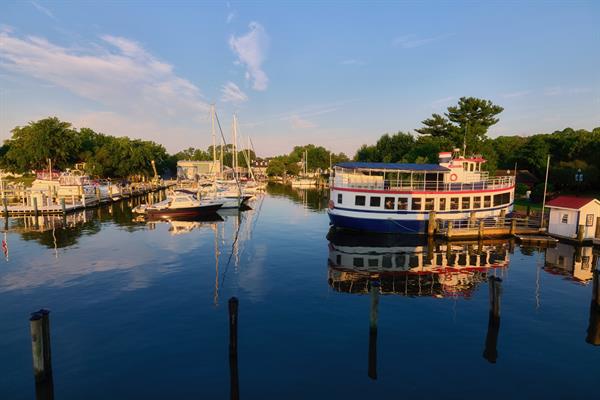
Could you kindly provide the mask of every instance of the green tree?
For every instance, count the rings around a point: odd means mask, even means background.
[[[35,122],[31,122],[27,125],[22,127],[16,127],[11,131],[12,137],[4,143],[8,148],[3,158],[3,162],[8,170],[21,173],[33,170],[47,168],[48,158],[56,168],[63,169],[68,167],[77,161],[77,155],[80,144],[77,134],[71,127],[70,123],[61,121],[55,117],[50,117]]]

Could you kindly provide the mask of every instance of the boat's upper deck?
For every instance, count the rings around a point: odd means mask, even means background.
[[[334,168],[334,173],[330,183],[332,188],[392,191],[430,191],[435,192],[509,189],[514,186],[514,177],[510,176],[500,177],[490,177],[487,171],[481,171],[480,165],[475,162],[468,162],[474,159],[461,159],[459,163],[448,162],[447,166],[435,164],[406,164],[349,162],[337,164]]]

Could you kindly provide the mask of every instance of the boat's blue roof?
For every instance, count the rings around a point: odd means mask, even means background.
[[[367,162],[343,162],[336,164],[336,166],[351,169],[366,169],[389,170],[416,171],[420,171],[425,172],[429,171],[434,172],[447,172],[451,169],[435,164],[425,164],[403,163],[389,163]]]

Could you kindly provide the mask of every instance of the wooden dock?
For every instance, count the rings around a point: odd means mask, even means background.
[[[49,196],[43,197],[44,200],[38,202],[38,197],[28,189],[4,191],[4,197],[0,198],[0,216],[5,217],[54,215],[60,215],[69,214],[83,209],[92,208],[134,197],[148,196],[148,203],[160,201],[161,197],[154,194],[159,194],[175,184],[172,181],[161,184],[141,183],[129,185],[121,189],[121,195],[114,197],[102,197],[98,194],[97,198],[92,201],[86,199],[82,193],[81,197],[72,196],[68,199]],[[6,196],[8,191],[11,197]]]
[[[434,220],[433,229],[428,230],[430,234],[434,234],[449,239],[478,239],[498,237],[516,237],[528,235],[544,235],[546,230],[540,227],[540,221],[536,219],[526,218],[514,218],[502,217],[489,218],[478,220],[471,219],[451,220]]]

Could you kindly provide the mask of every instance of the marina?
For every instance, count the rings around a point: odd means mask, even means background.
[[[438,385],[427,388],[429,396],[474,397],[486,389],[486,377],[492,373],[501,381],[528,374],[530,396],[564,396],[594,389],[600,330],[600,316],[594,295],[600,248],[564,243],[547,247],[520,243],[512,239],[454,240],[416,235],[360,234],[345,230],[328,230],[327,201],[317,190],[299,190],[272,184],[265,193],[250,202],[248,211],[220,210],[217,217],[194,220],[137,220],[131,211],[143,198],[117,202],[68,214],[65,225],[62,216],[11,217],[5,232],[8,253],[0,261],[1,332],[0,397],[18,400],[35,397],[35,388],[31,365],[30,312],[48,310],[52,345],[52,388],[55,398],[195,397],[224,398],[237,391],[241,398],[282,398],[383,396],[403,381],[407,397],[419,397],[431,376],[420,371],[436,373]],[[566,362],[578,377],[577,383],[558,379]],[[323,385],[323,368],[333,378],[347,382],[340,386]],[[511,385],[499,385],[494,398],[511,394]],[[289,393],[301,370],[305,384]],[[181,383],[193,379],[203,383],[202,387]],[[542,362],[553,367],[548,370],[534,368]],[[398,364],[400,356],[412,362]]]

